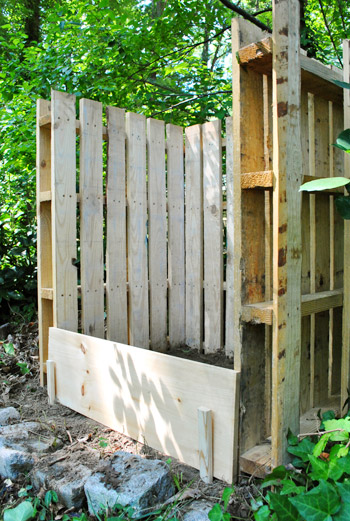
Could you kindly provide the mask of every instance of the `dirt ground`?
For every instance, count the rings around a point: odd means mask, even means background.
[[[43,427],[63,441],[66,454],[79,452],[79,459],[82,463],[91,451],[97,451],[100,458],[109,458],[115,451],[122,450],[141,455],[147,458],[157,458],[168,462],[171,466],[175,483],[185,490],[180,501],[184,504],[184,510],[192,499],[207,499],[213,502],[219,502],[223,489],[227,484],[216,479],[209,485],[200,480],[198,471],[173,459],[169,462],[169,457],[150,448],[58,404],[52,406],[48,405],[46,388],[40,387],[39,379],[38,335],[36,322],[10,329],[10,333],[6,340],[0,342],[0,407],[14,406],[20,412],[22,420],[39,421]],[[250,500],[256,492],[256,485],[247,477],[241,476],[240,482],[236,487],[228,509],[235,519],[250,519]],[[0,504],[1,510],[17,500],[18,490],[27,484],[24,478],[15,483],[3,482],[0,488]],[[231,367],[232,362],[221,356],[214,355],[209,363]],[[55,519],[60,519],[65,512],[64,508],[58,505]],[[14,354],[7,354],[4,347],[11,342],[14,347]],[[175,355],[189,357],[191,353],[179,350]],[[208,357],[202,358],[199,354],[199,360],[208,362]]]

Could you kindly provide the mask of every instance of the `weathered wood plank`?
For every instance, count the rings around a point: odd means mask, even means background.
[[[107,322],[107,339],[128,343],[127,291],[126,254],[126,210],[125,135],[125,110],[109,106],[106,110],[108,134],[107,155],[107,179],[106,188],[107,210],[106,225],[107,229],[106,252],[106,300]]]
[[[186,202],[186,226],[185,230],[186,244],[186,344],[197,349],[202,349],[203,334],[202,332],[203,326],[203,207],[202,148],[201,125],[194,125],[185,129],[185,150]]]
[[[298,190],[302,180],[300,112],[299,110],[301,97],[300,88],[299,19],[299,2],[295,0],[273,1],[273,122],[274,126],[273,143],[273,168],[276,178],[273,196],[274,211],[273,236],[273,290],[274,312],[273,337],[272,430],[272,449],[271,453],[272,465],[276,466],[286,462],[288,458],[287,447],[287,433],[289,428],[295,433],[299,426],[301,317],[301,227],[300,223],[301,199]]]
[[[52,302],[49,302],[43,298],[42,291],[43,287],[52,287],[53,282],[52,263],[51,209],[51,202],[41,202],[41,197],[43,193],[51,192],[51,134],[49,130],[40,127],[40,118],[48,114],[50,107],[50,102],[40,99],[37,102],[36,141],[36,175],[37,229],[37,256],[38,278],[38,314],[39,336],[40,380],[40,384],[44,386],[44,375],[45,365],[48,354],[48,337],[49,327],[53,325],[53,309]]]
[[[169,348],[183,346],[185,343],[185,234],[185,223],[184,174],[184,160],[183,149],[184,143],[183,128],[168,123],[166,127],[167,141],[167,181],[168,203],[168,277],[169,281],[168,300],[169,324]]]
[[[50,328],[50,357],[56,364],[57,399],[64,405],[107,426],[143,442],[147,440],[148,445],[198,468],[199,459],[197,411],[200,406],[211,410],[214,418],[213,431],[213,475],[230,483],[235,479],[234,470],[237,462],[234,450],[237,446],[235,435],[239,402],[236,391],[239,384],[239,374],[233,370],[213,366],[87,336]]]
[[[223,227],[222,214],[222,159],[221,136],[221,120],[216,120],[202,124],[203,156],[203,203],[204,225],[204,336],[205,340],[204,349],[206,353],[214,352],[220,350],[223,345],[223,242],[222,231]]]
[[[166,194],[165,163],[165,129],[163,121],[148,118],[147,124],[148,158],[148,196],[149,218],[149,289],[150,333],[151,349],[159,351],[167,351],[167,243]]]
[[[128,112],[126,116],[127,156],[127,192],[128,208],[127,231],[128,257],[129,303],[129,340],[131,344],[138,347],[149,348],[149,315],[148,292],[148,273],[147,250],[148,233],[147,226],[147,203],[146,180],[146,121],[144,116]]]
[[[51,155],[52,173],[52,238],[53,272],[53,300],[54,326],[76,331],[78,326],[77,275],[77,270],[73,263],[77,256],[76,241],[77,236],[76,229],[76,156],[75,133],[75,96],[60,92],[52,91],[51,109],[52,117],[51,139],[52,143]]]
[[[82,310],[81,315],[82,331],[86,334],[100,338],[104,338],[104,286],[103,231],[103,194],[102,149],[102,103],[81,98],[80,103],[80,217],[81,286],[81,302]]]
[[[225,306],[226,310],[225,327],[225,350],[226,356],[233,357],[234,351],[234,341],[235,335],[233,318],[234,314],[235,297],[234,290],[234,236],[235,232],[234,225],[234,217],[233,212],[234,208],[233,177],[233,135],[232,116],[226,119],[226,250],[227,254],[226,259],[226,299]]]

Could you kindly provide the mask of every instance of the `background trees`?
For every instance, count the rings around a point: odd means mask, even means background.
[[[208,0],[204,3],[196,0],[35,0],[3,0],[0,10],[0,127],[0,194],[1,206],[0,229],[0,316],[9,315],[10,309],[31,314],[34,309],[36,280],[35,273],[35,102],[38,97],[49,98],[51,87],[132,110],[179,124],[200,123],[212,117],[223,118],[231,112],[231,77],[230,22],[235,13],[219,0]],[[302,44],[310,54],[328,63],[341,64],[341,40],[350,35],[350,8],[345,0],[302,0]],[[241,0],[239,7],[254,15],[265,24],[271,26],[271,2],[267,0]]]

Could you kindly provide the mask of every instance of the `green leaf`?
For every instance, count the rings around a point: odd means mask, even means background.
[[[208,516],[210,521],[221,521],[222,519],[223,513],[221,508],[219,504],[218,503],[213,506],[213,508],[209,511]]]
[[[318,481],[323,480],[327,480],[328,476],[329,465],[326,462],[319,459],[312,455],[309,455],[309,459],[311,463],[312,468],[312,472],[310,472],[309,476],[310,476],[312,480],[316,480]]]
[[[343,177],[332,177],[328,178],[322,178],[307,182],[307,183],[302,184],[298,191],[319,191],[332,189],[344,186],[350,183],[350,179]]]
[[[279,521],[295,521],[299,518],[298,513],[296,509],[287,496],[273,493],[270,492],[269,495],[270,501],[270,505],[276,513]]]
[[[287,469],[283,466],[278,466],[269,474],[266,477],[263,481],[260,488],[264,488],[269,487],[273,485],[279,485],[280,481],[281,480],[285,478],[288,474],[288,473]]]
[[[320,455],[324,450],[332,433],[327,433],[322,436],[316,445],[313,451],[313,454],[317,459]]]
[[[3,347],[6,353],[6,354],[13,355],[15,354],[14,346],[13,343],[6,343],[2,345],[4,346]]]
[[[298,436],[294,435],[290,429],[288,431],[287,438],[288,444],[294,446],[298,445],[299,441]]]
[[[315,444],[308,439],[309,438],[305,438],[298,444],[300,445],[293,447],[295,446],[288,447],[288,452],[298,457],[304,462],[308,462],[309,460],[308,456],[313,453],[314,447],[315,449]]]
[[[270,516],[271,513],[268,505],[263,505],[258,511],[254,513],[254,517],[255,521],[267,521],[271,519]]]
[[[350,417],[346,417],[346,418],[328,420],[324,422],[326,432],[327,431],[338,429],[341,429],[349,433],[350,433]]]
[[[348,196],[338,196],[335,200],[335,205],[338,212],[341,216],[342,217],[347,220],[350,219],[350,197]]]
[[[234,491],[234,487],[225,487],[225,488],[222,494],[222,499],[224,503],[224,509],[227,510],[228,505],[230,498]]]
[[[336,486],[341,498],[341,507],[337,514],[333,518],[334,521],[349,521],[350,501],[350,480],[346,480],[342,483],[337,483]]]
[[[281,495],[297,495],[302,493],[305,492],[305,487],[300,485],[298,486],[294,481],[290,480],[282,480],[281,483],[283,486],[280,492]]]
[[[34,509],[32,503],[29,501],[24,501],[14,508],[5,510],[3,517],[4,521],[26,521],[30,519],[34,516]]]
[[[335,146],[346,152],[350,151],[350,129],[346,129],[339,134],[334,145]]]
[[[302,518],[308,521],[332,521],[332,515],[336,513],[340,508],[340,499],[336,491],[332,485],[322,480],[320,484],[309,492],[303,495],[299,495],[293,498],[290,498],[290,502],[295,506]]]

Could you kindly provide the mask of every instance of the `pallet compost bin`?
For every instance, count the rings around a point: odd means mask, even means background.
[[[233,116],[184,128],[113,107],[105,107],[107,126],[102,125],[103,106],[99,102],[81,98],[77,117],[75,96],[52,90],[51,101],[38,100],[37,134],[38,275],[41,383],[47,378],[50,397],[71,408],[199,468],[203,479],[236,480],[238,468],[258,476],[287,460],[286,434],[289,427],[296,433],[315,428],[315,408],[332,407],[340,411],[349,387],[349,228],[335,211],[334,198],[340,190],[300,195],[299,184],[317,177],[350,176],[348,157],[330,145],[344,127],[350,126],[349,94],[333,81],[349,81],[350,43],[344,43],[344,73],[307,57],[299,48],[297,0],[280,0],[274,7],[274,31],[271,37],[242,19],[232,21],[233,71]],[[231,369],[171,356],[186,346],[210,356],[220,353],[232,361]]]

